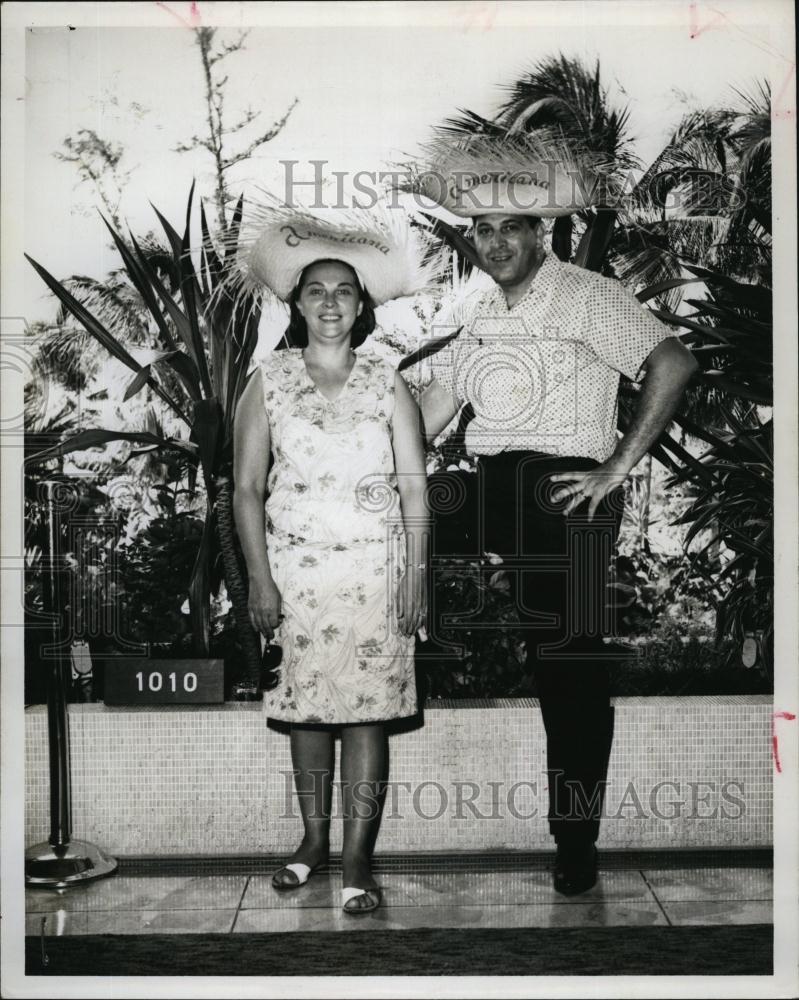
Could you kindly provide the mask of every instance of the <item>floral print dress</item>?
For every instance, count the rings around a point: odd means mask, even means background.
[[[298,723],[347,724],[404,717],[415,714],[414,639],[398,633],[395,617],[396,590],[404,567],[405,545],[391,439],[391,422],[394,404],[394,368],[378,357],[358,354],[347,382],[334,402],[320,393],[309,375],[300,348],[275,351],[261,366],[264,403],[269,422],[273,463],[269,472],[266,511],[267,546],[272,574],[282,597],[283,619],[273,639],[282,649],[278,686],[265,694],[265,710],[271,718]]]

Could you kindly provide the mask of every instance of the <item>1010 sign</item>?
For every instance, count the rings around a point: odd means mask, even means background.
[[[105,671],[104,702],[109,705],[125,705],[222,703],[224,699],[224,661],[220,659],[192,659],[170,660],[126,659],[108,663]]]

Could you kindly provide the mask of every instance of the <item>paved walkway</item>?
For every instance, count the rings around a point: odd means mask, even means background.
[[[296,892],[277,894],[265,874],[146,876],[121,874],[61,893],[39,889],[26,891],[26,933],[36,935],[279,932],[417,928],[650,926],[772,923],[772,872],[764,868],[724,867],[681,868],[605,870],[593,890],[573,899],[555,894],[547,871],[389,872],[376,876],[384,891],[384,905],[376,912],[352,918],[340,912],[341,874],[318,874]]]

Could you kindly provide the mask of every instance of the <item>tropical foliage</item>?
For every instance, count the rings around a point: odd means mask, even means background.
[[[261,654],[258,640],[250,625],[246,605],[246,591],[233,539],[231,500],[232,440],[233,417],[257,339],[259,312],[256,304],[245,296],[235,297],[235,289],[221,290],[225,263],[212,242],[202,206],[200,211],[202,234],[198,268],[193,264],[190,227],[193,190],[188,201],[185,230],[182,236],[157,212],[171,251],[166,274],[153,264],[132,234],[127,243],[112,226],[108,227],[124,265],[126,279],[138,294],[157,342],[153,350],[135,352],[39,263],[27,258],[62,305],[110,355],[134,372],[124,395],[127,400],[146,389],[161,406],[162,417],[151,407],[144,427],[136,430],[84,429],[34,456],[36,462],[124,440],[136,446],[131,454],[171,455],[183,464],[186,491],[193,496],[201,473],[206,499],[205,512],[188,588],[191,618],[192,651],[196,655],[209,655],[211,593],[217,593],[224,575],[233,606],[240,641],[251,678],[259,677]],[[184,426],[182,434],[169,434],[164,431],[165,418]],[[240,200],[231,223],[234,234],[240,222],[242,207]]]
[[[418,652],[421,692],[427,697],[465,697],[530,696],[534,694],[532,674],[526,667],[526,649],[522,633],[517,630],[518,616],[514,601],[509,596],[510,584],[500,565],[491,566],[486,558],[457,558],[435,573],[435,592],[432,602],[432,618],[437,624],[437,631]]]

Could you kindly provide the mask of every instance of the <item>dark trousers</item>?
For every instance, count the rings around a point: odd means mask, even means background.
[[[476,547],[501,556],[509,576],[527,646],[527,664],[533,669],[546,733],[550,831],[558,843],[596,841],[613,734],[608,664],[609,654],[601,636],[613,634],[613,624],[607,604],[606,589],[609,562],[617,540],[623,504],[623,490],[617,488],[602,501],[592,522],[587,522],[587,501],[567,517],[562,513],[566,503],[554,503],[553,492],[560,487],[548,479],[555,472],[591,470],[599,463],[586,458],[558,458],[534,452],[516,451],[479,459],[477,482],[480,537]]]

